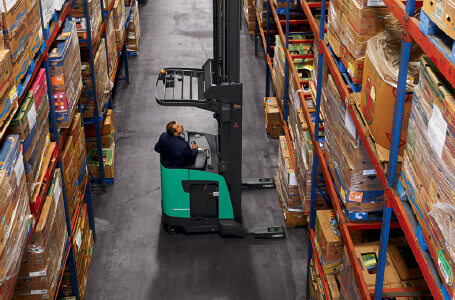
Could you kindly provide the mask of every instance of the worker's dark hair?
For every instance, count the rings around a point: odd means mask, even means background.
[[[176,124],[176,121],[172,121],[170,122],[166,125],[166,129],[167,133],[171,136],[174,136],[174,134],[176,131],[176,129],[172,126]]]

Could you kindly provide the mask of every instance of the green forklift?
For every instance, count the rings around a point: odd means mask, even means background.
[[[186,130],[183,135],[187,142],[197,144],[201,149],[193,163],[185,168],[169,168],[161,165],[161,178],[163,226],[170,233],[175,233],[182,229],[188,233],[218,232],[223,236],[253,237],[274,239],[287,237],[283,226],[273,226],[248,229],[241,225],[241,196],[242,188],[275,188],[274,178],[252,179],[242,182],[242,85],[240,81],[240,50],[241,4],[239,0],[213,0],[214,59],[208,59],[201,69],[177,68],[166,68],[161,70],[156,81],[156,102],[164,106],[182,106],[195,107],[213,112],[218,125],[218,135]]]

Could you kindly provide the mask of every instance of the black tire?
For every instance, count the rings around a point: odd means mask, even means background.
[[[175,226],[169,225],[165,223],[163,223],[163,227],[166,232],[170,234],[175,234],[179,232],[179,230],[178,226]]]

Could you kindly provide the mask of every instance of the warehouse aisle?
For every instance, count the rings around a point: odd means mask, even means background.
[[[93,200],[97,238],[88,280],[86,300],[114,299],[295,299],[305,299],[306,254],[308,245],[306,228],[289,230],[287,240],[258,240],[221,237],[217,234],[193,235],[169,235],[162,229],[161,222],[159,156],[152,150],[166,123],[174,119],[183,124],[185,128],[216,133],[215,122],[211,113],[193,108],[171,108],[158,106],[154,99],[154,82],[161,67],[201,67],[208,57],[212,57],[212,1],[174,1],[154,0],[140,6],[141,36],[139,55],[129,61],[131,82],[128,86],[120,81],[114,100],[114,110],[116,131],[115,182],[103,196],[94,195]],[[241,79],[244,85],[243,177],[271,177],[276,174],[277,164],[278,141],[267,138],[264,128],[262,101],[265,83],[265,63],[263,57],[254,57],[254,41],[244,27],[241,37]],[[275,189],[266,191],[243,191],[243,217],[245,227],[283,224]]]

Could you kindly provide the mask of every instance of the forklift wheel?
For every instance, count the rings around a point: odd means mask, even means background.
[[[168,232],[170,234],[175,234],[179,232],[178,227],[179,226],[174,226],[163,223],[163,226],[166,232]]]

